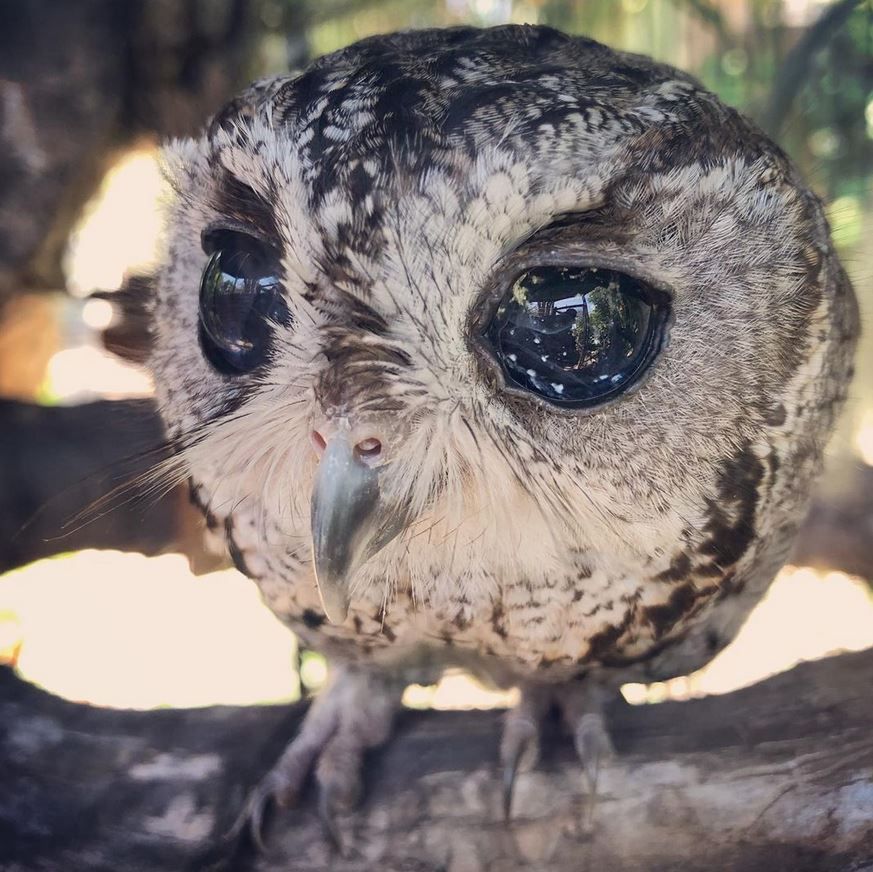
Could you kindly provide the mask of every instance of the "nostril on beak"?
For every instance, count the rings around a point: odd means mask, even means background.
[[[310,434],[310,440],[317,457],[321,458],[325,450],[327,442],[320,432],[313,430]]]
[[[353,450],[356,458],[366,464],[373,464],[381,457],[383,448],[381,440],[374,436],[362,439],[355,444]],[[311,430],[310,435],[310,441],[313,449],[318,459],[322,458],[327,447],[327,439],[317,430]]]
[[[355,446],[355,453],[358,458],[365,462],[371,463],[377,460],[381,456],[382,450],[382,443],[377,437],[368,437],[358,442]]]

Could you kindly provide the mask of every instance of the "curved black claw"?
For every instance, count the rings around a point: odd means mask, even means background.
[[[261,853],[267,853],[267,847],[263,837],[263,828],[264,814],[268,805],[272,799],[268,796],[259,799],[252,807],[248,824],[248,831],[251,839],[257,849]]]
[[[509,758],[505,763],[502,774],[502,801],[504,822],[509,823],[511,816],[511,809],[514,792],[514,788],[522,756],[527,747],[526,743],[520,742],[513,748]]]
[[[275,804],[275,790],[268,778],[264,780],[251,793],[247,799],[242,810],[230,829],[227,836],[228,840],[237,840],[245,831],[259,853],[264,854],[269,853],[263,834],[265,816],[268,808]]]
[[[327,838],[334,849],[341,857],[345,857],[345,850],[341,831],[336,819],[336,791],[330,786],[319,784],[318,793],[318,815],[324,829]]]
[[[528,756],[532,764],[538,755],[540,725],[548,698],[536,689],[523,694],[521,703],[514,709],[508,712],[501,740],[500,759],[503,764],[502,781],[502,793],[504,822],[509,823],[515,784],[523,760]]]

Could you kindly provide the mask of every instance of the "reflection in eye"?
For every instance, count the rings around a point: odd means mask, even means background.
[[[499,306],[486,332],[500,363],[511,381],[554,402],[570,405],[589,405],[621,391],[631,383],[651,361],[659,343],[666,314],[666,305],[656,301],[656,295],[640,280],[612,270],[574,267],[544,267],[521,273]]]
[[[220,230],[208,239],[211,255],[203,274],[200,287],[199,338],[205,356],[215,369],[227,375],[239,375],[253,370],[265,361],[270,350],[273,328],[278,325],[291,326],[291,317],[282,293],[278,256],[262,243],[246,234]]]

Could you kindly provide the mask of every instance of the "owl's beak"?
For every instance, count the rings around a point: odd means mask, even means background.
[[[350,581],[356,570],[398,535],[409,523],[407,512],[402,507],[386,504],[379,483],[386,467],[370,465],[359,454],[346,433],[340,432],[332,436],[324,446],[313,490],[311,506],[311,524],[314,567],[318,589],[326,616],[334,624],[341,624],[348,616]]]

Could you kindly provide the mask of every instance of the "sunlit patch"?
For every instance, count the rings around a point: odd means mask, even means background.
[[[850,248],[858,244],[862,234],[864,215],[859,197],[846,195],[833,200],[827,207],[827,216],[831,226],[833,241],[839,249]]]
[[[408,707],[422,709],[429,708],[442,710],[453,709],[488,709],[514,706],[518,701],[519,693],[517,689],[501,690],[486,687],[465,672],[453,669],[446,672],[437,684],[428,686],[414,685],[407,687],[403,697],[403,704]]]
[[[636,15],[642,12],[648,4],[648,0],[622,0],[622,8],[628,15]]]
[[[82,320],[88,327],[94,330],[103,330],[110,326],[113,320],[113,307],[107,300],[97,299],[91,299],[84,303],[82,311]]]
[[[83,219],[71,237],[65,265],[69,291],[75,295],[84,297],[96,288],[112,290],[120,286],[126,272],[134,270],[147,270],[155,263],[161,228],[161,216],[158,208],[162,182],[154,148],[146,148],[129,153],[107,173],[97,194],[86,209]]]
[[[19,658],[22,642],[22,626],[17,614],[9,609],[0,609],[0,665],[16,667]]]
[[[328,677],[328,669],[326,660],[323,655],[312,651],[303,651],[300,658],[300,681],[307,691],[315,692],[326,684]]]
[[[106,706],[137,708],[223,704],[247,704],[299,698],[299,687],[295,669],[296,647],[293,635],[262,605],[255,584],[231,570],[195,577],[182,556],[168,555],[154,558],[108,551],[87,551],[42,561],[0,578],[0,637],[18,645],[17,666],[22,677],[68,699]]]
[[[813,23],[821,13],[822,7],[826,5],[829,0],[783,0],[780,11],[780,16],[785,26],[796,28],[806,27]]]
[[[145,370],[128,364],[117,357],[93,345],[86,344],[64,349],[54,354],[49,360],[45,380],[45,393],[55,401],[64,402],[81,402],[96,396],[114,399],[152,395],[153,385],[150,377]]]
[[[736,47],[726,51],[721,58],[721,65],[723,70],[727,75],[737,77],[741,76],[748,70],[748,55],[746,51],[740,47]]]
[[[127,153],[106,175],[98,192],[86,208],[79,224],[71,235],[65,260],[67,288],[73,296],[85,297],[96,289],[115,290],[121,286],[126,274],[150,271],[156,262],[161,228],[159,201],[163,185],[154,147],[147,147]],[[112,324],[114,307],[106,300],[92,299],[75,305],[75,313],[64,312],[65,348],[55,354],[48,363],[41,395],[46,402],[82,402],[99,396],[112,399],[152,395],[152,381],[144,371],[103,350],[97,334]]]
[[[484,25],[492,25],[503,24],[512,20],[513,6],[512,0],[446,0],[446,5],[448,12],[462,20],[471,20]]]
[[[863,462],[869,465],[873,465],[873,410],[869,410],[864,413],[859,426],[855,434],[854,443],[858,451]]]

